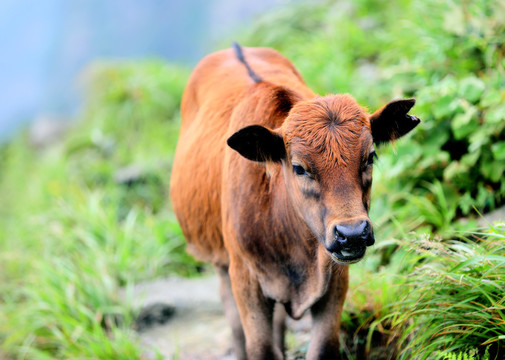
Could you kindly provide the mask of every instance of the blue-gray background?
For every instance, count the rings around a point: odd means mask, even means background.
[[[214,49],[218,38],[231,35],[239,27],[244,26],[260,13],[276,5],[280,0],[68,0],[0,0],[0,139],[4,139],[21,125],[29,122],[39,115],[70,117],[78,110],[79,98],[76,79],[80,71],[93,60],[108,58],[118,59],[158,57],[192,66],[207,52]]]

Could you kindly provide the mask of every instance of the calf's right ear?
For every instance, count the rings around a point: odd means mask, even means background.
[[[235,133],[227,140],[227,144],[233,149],[249,160],[260,162],[271,161],[278,162],[286,156],[286,152],[282,136],[269,129],[259,125],[253,125],[241,129]]]

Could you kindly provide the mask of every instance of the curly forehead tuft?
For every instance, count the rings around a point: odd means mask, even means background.
[[[364,128],[370,129],[369,119],[366,110],[362,107],[349,95],[331,95],[314,99],[296,104],[283,126],[283,132],[287,146],[295,144],[302,147],[309,152],[315,152],[320,155],[323,161],[343,166],[347,166],[354,152],[359,149],[361,134]]]

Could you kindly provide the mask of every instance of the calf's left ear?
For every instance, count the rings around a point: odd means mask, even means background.
[[[269,129],[259,125],[253,125],[241,129],[228,138],[227,143],[230,147],[238,152],[244,157],[250,160],[259,162],[270,161],[278,162],[285,157],[286,153],[282,136]]]
[[[415,99],[404,99],[390,102],[386,105],[372,114],[370,119],[372,134],[375,144],[381,144],[400,138],[412,130],[420,123],[420,119],[414,116],[408,114],[409,110],[415,105]]]

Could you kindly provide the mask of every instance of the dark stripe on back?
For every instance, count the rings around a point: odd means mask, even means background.
[[[243,63],[247,70],[249,75],[253,80],[256,84],[263,81],[261,77],[259,77],[259,75],[255,73],[246,61],[243,53],[242,48],[238,43],[234,42],[231,44],[235,51],[237,57],[239,61]]]

